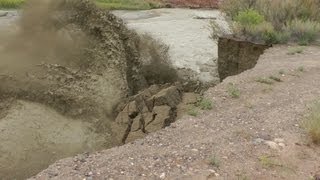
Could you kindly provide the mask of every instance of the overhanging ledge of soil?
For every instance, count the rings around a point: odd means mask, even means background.
[[[244,71],[252,68],[256,65],[260,55],[264,53],[264,50],[268,49],[271,45],[260,44],[247,41],[238,39],[231,37],[220,37],[218,41],[218,70],[219,76],[221,81],[225,79],[226,77],[235,75],[239,74]]]

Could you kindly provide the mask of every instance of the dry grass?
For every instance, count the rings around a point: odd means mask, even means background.
[[[287,54],[290,55],[300,54],[303,53],[304,49],[303,47],[291,47],[290,49],[289,47]]]
[[[285,43],[289,41],[295,42],[302,45],[307,45],[313,42],[317,39],[320,32],[320,10],[319,12],[320,4],[320,0],[242,0],[223,0],[220,8],[235,21],[239,22],[235,27],[236,33],[241,36],[245,35],[251,38],[264,41],[267,43]],[[254,22],[254,20],[262,16],[266,21],[249,25],[238,20],[240,15],[249,11],[254,12],[245,14],[245,17]]]
[[[136,10],[142,10],[156,8],[160,7],[161,5],[162,4],[157,1],[153,0],[95,0],[97,5],[102,8],[109,9],[117,9]],[[21,7],[21,5],[27,0],[0,0],[0,8],[7,9],[12,9]]]
[[[240,90],[238,88],[235,84],[231,83],[227,85],[229,86],[228,87],[227,91],[230,97],[235,98],[239,98],[241,94]]]
[[[320,101],[319,101],[315,103],[311,109],[311,112],[304,123],[304,127],[305,127],[312,140],[315,144],[320,144]]]
[[[218,6],[218,0],[161,0],[163,3],[172,5],[173,6],[183,7],[200,8],[217,8]]]
[[[112,10],[116,9],[135,10],[143,10],[156,8],[163,7],[165,3],[171,6],[198,8],[217,8],[218,6],[218,0],[95,0],[98,6],[106,9],[110,9]],[[9,9],[18,8],[26,1],[24,0],[0,0],[0,8]]]
[[[103,8],[110,9],[117,9],[136,10],[144,10],[149,9],[156,8],[160,7],[160,3],[156,3],[155,1],[149,0],[96,0],[98,6]]]

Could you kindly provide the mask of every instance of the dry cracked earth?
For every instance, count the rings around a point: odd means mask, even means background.
[[[170,126],[160,131],[151,134],[147,137],[122,146],[94,153],[87,153],[58,161],[47,169],[30,179],[152,179],[291,179],[302,180],[315,179],[320,170],[320,148],[311,143],[310,139],[301,125],[305,117],[309,112],[309,108],[315,100],[319,100],[320,74],[319,47],[307,47],[302,54],[288,55],[289,47],[285,46],[277,46],[267,50],[261,57],[256,67],[235,76],[229,77],[220,84],[210,89],[205,93],[205,97],[215,103],[213,109],[202,113],[195,117],[186,115]],[[272,75],[279,77],[281,81],[274,81],[270,85],[256,81],[260,78],[267,78]],[[239,94],[238,98],[233,94]]]

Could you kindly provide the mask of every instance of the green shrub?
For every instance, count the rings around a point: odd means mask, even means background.
[[[216,155],[213,155],[210,159],[210,160],[209,164],[214,167],[219,168],[220,166],[220,161]]]
[[[276,33],[271,23],[265,22],[264,22],[257,25],[246,28],[247,34],[247,35],[251,37],[251,39],[252,39],[256,41],[263,41],[267,43],[274,43],[278,41]]]
[[[315,21],[305,20],[307,21],[299,20],[294,20],[288,24],[286,28],[286,31],[290,32],[291,36],[292,39],[300,45],[307,45],[316,40],[320,32],[320,23]]]
[[[17,8],[21,6],[24,2],[24,0],[0,0],[0,10],[1,8],[10,9]]]
[[[209,100],[204,98],[201,98],[196,104],[196,106],[200,108],[202,110],[211,110],[213,108],[212,101]]]
[[[190,106],[187,113],[188,113],[188,115],[196,117],[196,115],[197,117],[199,113],[197,108],[194,106]]]
[[[150,9],[154,7],[155,5],[144,0],[95,0],[98,6],[102,8],[109,9],[122,9],[133,10],[146,9]]]
[[[256,83],[257,82],[264,84],[272,85],[274,82],[272,80],[265,78],[260,77],[256,79]]]
[[[289,41],[295,42],[301,45],[307,45],[313,42],[317,37],[319,33],[320,9],[320,0],[223,0],[221,4],[221,9],[235,21],[237,25],[233,27],[236,36],[249,38],[253,40],[263,41],[267,43],[286,43]]]
[[[237,86],[235,84],[231,83],[229,83],[228,86],[228,91],[227,89],[229,96],[231,96],[233,98],[239,98],[241,93]]]
[[[311,112],[304,123],[304,126],[309,134],[313,142],[317,144],[320,144],[320,100],[313,105]]]
[[[249,9],[244,11],[239,12],[239,14],[235,17],[235,21],[242,25],[243,26],[250,26],[257,25],[263,22],[264,21],[264,17],[257,11],[253,9]]]
[[[226,15],[227,15],[233,19],[240,13],[238,12],[244,11],[253,7],[251,6],[253,5],[255,0],[223,0],[219,7],[222,11],[226,13]]]
[[[277,76],[272,75],[268,77],[270,78],[269,79],[273,80],[277,82],[282,82],[282,80]]]
[[[287,54],[290,55],[300,54],[303,53],[304,49],[303,47],[291,47],[290,49],[289,47]]]

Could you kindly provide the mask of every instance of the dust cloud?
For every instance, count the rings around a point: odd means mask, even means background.
[[[83,32],[79,31],[75,28],[69,27],[66,20],[66,16],[62,15],[67,11],[60,8],[67,2],[64,0],[29,0],[21,12],[21,18],[13,25],[1,30],[0,35],[0,72],[15,73],[24,74],[31,70],[34,66],[44,62],[49,63],[60,63],[68,65],[71,62],[73,62],[81,56],[81,50],[85,48],[88,42],[88,40]]]

